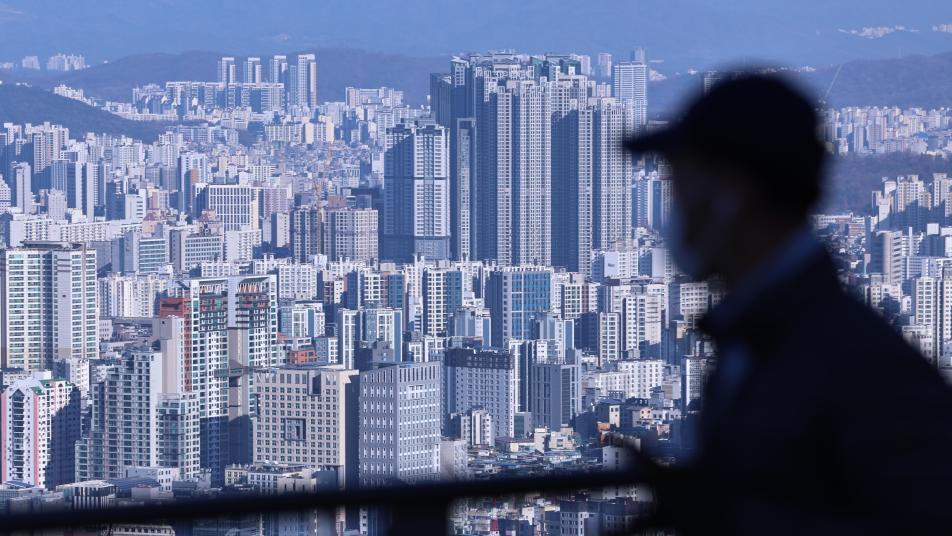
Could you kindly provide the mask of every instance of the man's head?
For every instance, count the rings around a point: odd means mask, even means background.
[[[685,272],[699,280],[718,273],[729,279],[744,268],[743,263],[757,263],[759,254],[769,254],[770,240],[781,241],[794,230],[803,226],[811,208],[820,196],[822,168],[825,152],[818,138],[818,121],[813,107],[805,97],[778,77],[749,74],[721,83],[691,105],[680,122],[666,130],[628,141],[627,148],[636,153],[656,152],[666,158],[671,165],[674,196],[671,225],[668,233],[675,260]]]

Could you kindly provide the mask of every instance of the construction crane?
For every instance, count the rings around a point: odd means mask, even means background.
[[[316,201],[321,198],[326,189],[326,186],[330,179],[330,170],[333,157],[333,143],[328,143],[325,156],[323,160],[318,173],[314,176],[313,183],[313,194]]]
[[[823,96],[820,100],[820,104],[825,107],[828,97],[832,90],[838,78],[843,67],[842,62],[838,67],[830,83]]]

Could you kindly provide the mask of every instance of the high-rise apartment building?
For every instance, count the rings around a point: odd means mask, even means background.
[[[356,351],[360,344],[363,330],[361,326],[362,316],[359,310],[341,308],[337,310],[336,319],[336,336],[338,348],[338,363],[349,369],[355,368],[355,357]]]
[[[448,138],[446,129],[438,124],[401,124],[387,130],[385,161],[384,194],[384,218],[385,258],[407,262],[420,255],[433,260],[447,259],[450,255],[450,208]]]
[[[275,276],[237,276],[184,280],[168,290],[169,296],[159,301],[159,316],[173,316],[184,318],[183,365],[183,391],[197,393],[198,399],[196,411],[201,429],[201,467],[211,469],[214,481],[222,478],[228,456],[227,445],[228,371],[231,366],[264,367],[277,366],[277,312]]]
[[[91,221],[95,215],[96,199],[96,187],[98,179],[98,167],[91,163],[79,162],[70,162],[67,167],[67,207],[78,209]]]
[[[286,55],[273,55],[270,61],[268,75],[268,82],[285,84],[285,89],[287,92],[288,86],[288,63]]]
[[[292,257],[299,262],[308,262],[312,256],[323,253],[323,231],[325,212],[319,207],[310,205],[296,208],[291,211],[290,218],[290,242]]]
[[[476,224],[473,220],[474,202],[473,180],[476,169],[477,148],[476,150],[476,122],[474,118],[466,118],[457,120],[451,139],[450,149],[451,153],[450,162],[450,234],[451,238],[450,251],[453,259],[466,260],[473,258]]]
[[[61,152],[69,138],[69,129],[60,126],[46,124],[38,131],[32,133],[32,159],[30,163],[34,174],[44,177],[44,185],[49,184],[48,168],[53,161],[61,158]]]
[[[638,356],[643,356],[656,351],[662,340],[662,329],[664,325],[664,300],[663,295],[644,293],[628,296],[622,299],[622,310],[621,315],[623,340],[622,347],[624,351],[633,352]]]
[[[555,55],[529,59],[520,55],[503,52],[452,59],[449,73],[431,75],[431,101],[436,121],[448,129],[450,136],[449,167],[453,255],[457,257],[493,260],[505,264],[550,264],[553,233],[553,160],[562,157],[553,152],[554,137],[553,121],[561,118],[569,104],[569,97],[556,95],[555,79],[574,79],[578,98],[587,96],[587,81],[581,74],[581,62],[575,58]]]
[[[592,141],[592,248],[597,249],[606,249],[619,244],[624,244],[631,239],[632,203],[632,160],[623,147],[623,141],[634,133],[629,127],[634,121],[636,104],[631,101],[609,99],[597,99],[593,104]]]
[[[313,54],[299,54],[296,63],[291,69],[289,79],[290,88],[288,89],[289,99],[289,105],[303,107],[312,109],[316,107],[318,103],[317,96],[317,67],[316,56]]]
[[[224,447],[227,441],[228,327],[228,286],[226,280],[186,280],[169,290],[170,296],[162,299],[159,305],[159,316],[176,316],[184,319],[183,364],[183,384],[185,392],[193,392],[197,394],[196,414],[200,425],[200,467],[211,469],[213,475],[222,477],[227,454]]]
[[[422,279],[423,321],[420,331],[424,336],[445,337],[448,333],[447,329],[450,315],[456,312],[463,304],[463,273],[457,270],[444,270],[432,268],[427,268],[423,273]]]
[[[34,199],[32,191],[33,187],[33,172],[31,166],[25,162],[20,162],[12,166],[10,179],[8,183],[10,190],[10,205],[18,208],[25,214],[31,214],[35,212]]]
[[[93,387],[91,420],[89,434],[76,446],[77,460],[76,481],[124,477],[126,467],[175,467],[185,479],[195,476],[199,473],[200,443],[198,415],[195,411],[196,393],[182,393],[181,364],[177,361],[178,355],[168,354],[148,348],[132,349],[121,358],[118,364],[110,367],[103,380]],[[175,411],[176,407],[185,411]]]
[[[12,205],[12,197],[11,190],[6,181],[0,179],[0,211],[6,212]]]
[[[708,376],[716,364],[714,359],[704,357],[690,356],[686,356],[682,361],[682,378],[683,393],[682,398],[686,407],[691,407],[693,403],[702,398],[704,386]]]
[[[581,410],[581,369],[577,363],[532,363],[528,368],[529,378],[527,383],[528,391],[527,398],[534,425],[547,427],[551,430],[557,430],[562,426],[570,425],[575,417]]]
[[[235,57],[222,57],[218,62],[217,68],[218,78],[218,84],[229,85],[237,82]]]
[[[402,361],[403,351],[403,332],[404,326],[402,309],[379,307],[369,307],[362,312],[363,316],[361,324],[362,330],[362,342],[369,345],[376,343],[382,343],[392,349],[397,362]]]
[[[247,57],[244,66],[244,82],[247,84],[259,84],[263,82],[263,76],[261,58],[259,57]]]
[[[177,171],[178,178],[176,186],[178,191],[176,208],[182,213],[189,213],[192,209],[196,194],[196,185],[207,182],[207,162],[205,154],[190,152],[179,155]]]
[[[629,128],[634,132],[640,133],[647,124],[647,115],[648,99],[647,90],[650,70],[643,51],[634,55],[634,60],[626,62],[615,62],[612,68],[612,95],[619,100],[632,102],[634,106],[634,116]]]
[[[477,188],[478,257],[506,264],[551,263],[551,122],[550,103],[543,87],[531,80],[508,80],[506,84],[493,87],[481,108],[480,121],[477,126],[480,155],[478,165],[484,182]]]
[[[664,230],[669,223],[671,211],[671,204],[673,199],[672,184],[669,178],[655,174],[635,180],[632,197],[632,227],[643,227],[659,231]]]
[[[228,354],[230,360],[241,365],[255,368],[276,366],[280,364],[277,348],[278,317],[277,312],[277,281],[275,275],[262,275],[258,276],[234,276],[228,278],[228,323],[229,329]]]
[[[53,490],[59,485],[74,482],[74,445],[80,434],[80,394],[74,385],[64,380],[54,379],[49,371],[40,371],[27,378],[14,381],[0,393],[0,482],[17,481]]]
[[[1,367],[31,370],[52,369],[53,359],[70,357],[92,359],[98,358],[99,343],[96,268],[96,252],[82,244],[51,242],[24,242],[23,247],[0,250],[0,359]]]
[[[450,221],[451,253],[454,259],[469,259],[475,256],[475,235],[477,227],[473,222],[476,201],[474,184],[478,156],[476,128],[476,97],[472,72],[468,61],[453,57],[450,73],[431,73],[431,105],[434,119],[447,130],[449,137],[448,165],[450,188]]]
[[[606,79],[610,79],[613,72],[613,56],[611,53],[603,52],[598,54],[597,59],[597,72],[599,78]]]
[[[592,241],[592,194],[594,143],[594,108],[587,105],[587,80],[580,76],[570,76],[557,79],[549,84],[552,107],[552,187],[551,204],[553,237],[559,237],[551,242],[552,264],[585,274],[590,273]]]
[[[415,482],[438,478],[440,464],[442,363],[435,361],[385,366],[360,373],[359,420],[359,476],[361,485],[368,486],[391,484],[397,482]]]
[[[330,260],[349,260],[368,263],[372,263],[379,258],[378,245],[378,211],[371,208],[359,208],[343,207],[326,211],[326,221],[323,226],[325,253]]]
[[[204,210],[212,210],[223,225],[224,231],[237,231],[249,229],[257,229],[259,224],[257,194],[254,188],[250,186],[237,184],[209,184],[200,190],[196,204],[196,216]]]

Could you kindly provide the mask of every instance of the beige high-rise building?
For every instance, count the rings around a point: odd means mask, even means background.
[[[255,463],[305,464],[315,467],[337,468],[341,486],[356,482],[357,445],[356,432],[357,371],[334,365],[319,367],[282,367],[256,373],[254,387],[259,403],[258,421],[254,428],[253,457]],[[348,422],[355,425],[348,429]]]

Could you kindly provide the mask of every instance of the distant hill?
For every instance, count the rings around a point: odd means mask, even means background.
[[[47,121],[59,124],[69,128],[74,137],[79,137],[87,132],[104,133],[129,136],[149,142],[154,141],[167,127],[161,123],[128,120],[78,101],[59,96],[40,88],[7,84],[1,84],[0,89],[0,123],[11,122],[20,124],[27,123],[40,123]]]
[[[50,78],[44,85],[50,87],[60,84],[82,89],[89,95],[108,100],[128,102],[132,99],[132,88],[151,83],[163,84],[171,80],[210,80],[215,78],[217,61],[222,56],[213,52],[192,51],[179,54],[165,54],[159,53],[130,56],[108,63]]]
[[[130,101],[133,87],[151,83],[163,84],[173,80],[215,80],[217,76],[217,60],[224,54],[206,51],[190,51],[177,54],[147,54],[131,56],[76,72],[52,75],[47,71],[24,75],[20,70],[17,78],[7,73],[8,80],[29,82],[35,85],[48,88],[63,84],[84,90],[88,95],[109,100]],[[449,57],[414,57],[341,48],[308,50],[301,53],[316,53],[318,60],[318,91],[320,100],[343,101],[346,87],[374,87],[387,86],[403,90],[408,103],[414,105],[424,104],[429,90],[429,73],[448,69]],[[267,56],[261,55],[267,77]],[[240,72],[243,57],[236,57]],[[295,54],[288,54],[289,60],[293,61]]]
[[[856,61],[794,75],[820,99],[829,91],[826,101],[831,106],[892,105],[906,107],[952,107],[952,52],[930,56],[914,55],[901,58]],[[190,51],[177,54],[156,53],[131,56],[76,72],[57,74],[46,71],[28,72],[22,71],[0,72],[0,80],[6,81],[6,89],[13,87],[11,82],[25,82],[40,88],[50,89],[61,83],[86,91],[87,95],[112,100],[129,101],[133,87],[151,83],[161,84],[171,80],[215,80],[218,60],[223,53],[209,51]],[[318,58],[318,91],[320,100],[342,100],[347,86],[368,87],[390,86],[405,92],[407,102],[414,106],[424,104],[429,90],[429,73],[446,71],[449,57],[415,57],[342,48],[320,48],[301,52],[314,52]],[[649,108],[652,118],[668,118],[679,109],[686,98],[701,91],[702,74],[671,76],[665,81],[651,83],[649,89]],[[57,114],[40,106],[65,102],[74,106],[82,104],[48,94],[49,101],[32,101],[32,108],[6,111],[6,117],[26,116],[55,118]],[[150,134],[159,125],[128,122],[136,127],[132,131],[143,130]],[[10,109],[10,103],[0,101],[0,109]],[[103,112],[110,121],[122,120]],[[245,58],[235,57],[239,65]],[[267,55],[262,55],[263,63],[267,63]]]
[[[514,49],[529,52],[555,51],[593,54],[609,52],[626,59],[634,46],[646,46],[651,58],[664,61],[663,67],[671,72],[702,68],[724,59],[749,57],[780,60],[791,65],[829,65],[860,58],[894,57],[897,52],[932,54],[952,48],[952,34],[932,30],[935,25],[952,23],[952,3],[947,0],[724,0],[605,0],[580,3],[572,0],[277,0],[236,2],[232,0],[0,0],[0,54],[5,62],[35,54],[45,57],[58,52],[83,52],[92,63],[133,54],[195,50],[223,50],[239,55],[345,47],[401,53],[416,56],[444,55],[461,50]]]
[[[938,108],[952,106],[952,52],[929,56],[916,55],[892,59],[854,61],[843,64],[842,68],[832,67],[804,75],[804,80],[815,88],[821,96],[832,86],[827,101],[833,106],[862,106],[885,105],[908,107]]]
[[[838,212],[851,211],[855,213],[866,214],[870,210],[872,191],[880,189],[883,177],[893,178],[915,174],[928,181],[934,173],[952,173],[952,161],[941,157],[900,153],[892,153],[885,155],[850,155],[831,158],[827,173],[829,179],[826,186],[821,210],[828,212]]]
[[[931,56],[914,55],[901,58],[854,61],[795,76],[819,97],[824,95],[835,79],[826,102],[836,106],[886,105],[932,107],[952,106],[952,52]],[[61,83],[84,90],[89,95],[110,100],[130,101],[132,88],[149,83],[163,84],[171,80],[212,80],[216,78],[217,61],[224,54],[210,51],[190,51],[177,54],[160,53],[135,55],[80,71],[56,75],[47,71],[0,73],[0,78],[9,82],[24,82],[49,89]],[[446,71],[449,58],[440,56],[416,57],[343,48],[326,48],[301,51],[316,54],[318,58],[318,90],[320,100],[343,100],[346,86],[369,87],[390,86],[405,92],[407,102],[412,105],[425,104],[429,89],[429,73]],[[689,96],[701,88],[702,74],[678,75],[649,85],[649,103],[652,117],[668,116]],[[261,56],[267,70],[267,55]],[[240,65],[243,57],[235,57]],[[293,60],[295,53],[287,55]]]
[[[850,61],[840,66],[827,67],[795,75],[795,79],[801,81],[819,100],[826,96],[825,102],[831,106],[890,106],[931,108],[952,107],[952,52],[930,56],[916,55],[890,59]],[[649,89],[649,106],[653,117],[665,116],[678,109],[685,99],[701,90],[703,74],[675,76],[660,82],[652,83]]]

